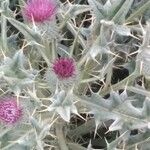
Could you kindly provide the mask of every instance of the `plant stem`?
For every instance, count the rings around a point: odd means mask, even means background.
[[[137,88],[132,86],[128,86],[130,87],[127,87],[127,91],[128,90],[135,93],[139,94],[139,93],[144,96],[150,97],[150,92],[143,89]]]
[[[1,17],[1,33],[2,43],[2,47],[5,52],[9,51],[8,50],[7,43],[7,20],[3,14]]]
[[[76,136],[80,136],[78,135],[82,136],[86,134],[90,131],[94,131],[95,129],[95,121],[96,120],[92,119],[90,120],[89,120],[82,125],[74,129],[69,131],[68,135],[73,138]]]
[[[126,83],[132,82],[138,75],[137,74],[133,72],[133,73],[121,81],[113,85],[108,87],[103,90],[100,91],[99,94],[104,96],[105,95],[109,93],[110,93],[111,89],[112,90],[114,91],[119,90],[123,88],[128,84]]]
[[[78,144],[74,143],[68,143],[69,149],[72,150],[87,150],[87,148],[83,147]]]
[[[58,145],[59,143],[60,150],[69,150],[66,144],[63,133],[63,125],[62,124],[58,124],[58,122],[55,126],[56,130],[56,134],[58,141]]]

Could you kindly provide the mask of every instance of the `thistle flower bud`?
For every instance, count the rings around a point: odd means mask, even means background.
[[[52,67],[55,74],[56,74],[58,78],[62,80],[65,79],[72,78],[76,73],[76,69],[74,60],[71,58],[61,58],[56,60],[54,61],[56,62],[54,62]]]
[[[60,85],[63,89],[67,89],[71,87],[70,86],[74,85],[72,84],[77,82],[74,81],[77,81],[79,76],[79,72],[75,62],[73,58],[69,58],[64,57],[60,58],[59,58],[55,60],[54,61],[52,65],[47,71],[45,76],[46,78],[46,80],[50,86],[50,87],[52,91],[54,90],[55,92],[56,86],[56,85],[57,80],[60,84]]]
[[[58,28],[56,24],[56,19],[57,5],[55,1],[53,0],[28,0],[26,5],[24,7],[23,11],[23,15],[25,19],[28,23],[31,28],[36,32],[44,36],[44,38],[48,38],[49,39],[58,37]]]
[[[19,104],[18,105],[16,99],[14,97],[10,97],[8,98],[4,98],[0,100],[0,121],[1,123],[11,125],[16,123],[21,119],[23,114],[22,108]]]
[[[27,3],[24,8],[23,14],[27,20],[27,21],[32,22],[32,21],[42,23],[49,20],[53,19],[55,17],[56,9],[56,3],[55,5],[54,1],[50,0],[28,0]]]

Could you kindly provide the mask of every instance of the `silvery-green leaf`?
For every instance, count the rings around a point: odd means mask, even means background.
[[[126,27],[128,26],[122,25],[114,25],[113,29],[115,29],[113,30],[119,34],[119,35],[126,36],[130,36],[131,34],[130,28]]]
[[[71,18],[76,16],[87,11],[90,11],[91,9],[88,5],[84,5],[76,4],[74,5],[70,4],[69,9],[69,11],[67,12],[70,16]]]
[[[144,102],[142,110],[142,114],[144,118],[148,118],[146,119],[150,121],[150,98],[146,97],[145,101]]]
[[[115,15],[112,20],[116,23],[119,24],[124,23],[125,22],[125,18],[128,12],[129,11],[134,0],[128,0],[124,1],[124,2],[121,6],[117,13]]]
[[[97,19],[100,20],[104,18],[104,10],[102,9],[104,9],[101,3],[96,0],[88,0],[88,2],[92,9]]]
[[[45,76],[45,79],[48,85],[48,86],[52,92],[55,92],[56,88],[56,84],[58,81],[56,80],[58,80],[56,76],[53,71],[50,70],[52,69],[47,69]]]
[[[105,4],[104,5],[104,10],[107,15],[107,18],[112,19],[112,17],[116,14],[117,10],[118,8],[119,10],[119,7],[123,4],[123,0],[117,1],[119,0],[107,0]]]
[[[55,110],[65,121],[69,122],[70,120],[71,112],[76,114],[77,115],[78,115],[76,107],[74,103],[74,96],[72,92],[72,88],[70,91],[69,90],[67,94],[64,90],[63,92],[63,90],[59,92],[59,91],[56,93],[55,94],[52,98],[53,102],[52,103],[48,108],[48,111],[52,111]]]
[[[23,35],[24,33],[24,35],[27,39],[29,41],[34,41],[38,43],[42,42],[41,41],[41,39],[39,35],[40,34],[38,34],[32,30],[26,25],[12,18],[8,18],[10,17],[6,18],[8,19],[10,23],[16,27]]]
[[[120,118],[118,118],[110,125],[109,130],[110,131],[112,131],[121,130],[123,125],[124,124],[122,119]]]
[[[130,131],[127,131],[125,132],[121,135],[115,139],[115,140],[110,143],[107,143],[107,150],[120,150],[118,149],[117,148],[118,144],[124,139],[128,138]]]

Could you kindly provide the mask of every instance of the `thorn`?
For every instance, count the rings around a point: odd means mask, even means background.
[[[129,80],[128,80],[125,86],[124,91],[127,91],[127,87],[128,87]]]
[[[1,49],[2,54],[5,60],[7,58],[3,50]]]
[[[144,36],[146,33],[141,23],[142,17],[141,17],[139,21],[139,24],[142,30]]]
[[[130,36],[140,41],[140,38],[137,37],[132,34],[130,34]]]
[[[129,54],[128,56],[131,56],[140,52],[139,50],[138,50],[134,52]]]
[[[140,66],[140,75],[142,75],[143,62],[144,61],[141,61]]]

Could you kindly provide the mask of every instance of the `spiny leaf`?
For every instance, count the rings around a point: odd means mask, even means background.
[[[134,0],[127,0],[125,1],[124,1],[123,5],[121,7],[114,17],[112,18],[114,19],[112,19],[115,23],[120,24],[125,22],[125,18],[128,12],[129,11]]]

